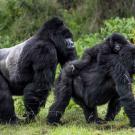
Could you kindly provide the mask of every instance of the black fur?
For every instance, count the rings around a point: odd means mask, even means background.
[[[47,119],[49,123],[55,123],[59,122],[61,117],[65,110],[72,96],[75,101],[78,104],[83,108],[84,114],[87,122],[92,122],[101,123],[104,121],[98,117],[97,110],[97,106],[102,104],[108,103],[108,110],[106,115],[105,120],[113,120],[120,109],[120,106],[123,105],[126,113],[129,119],[132,126],[135,126],[135,101],[132,93],[131,84],[132,80],[132,76],[135,72],[135,47],[127,41],[123,37],[116,34],[109,37],[109,44],[111,39],[114,43],[116,39],[122,48],[117,52],[116,52],[106,44],[104,44],[108,42],[108,38],[104,43],[89,49],[84,52],[85,60],[88,58],[89,63],[82,64],[84,59],[77,61],[79,64],[77,65],[80,70],[79,70],[78,74],[74,74],[74,72],[71,72],[71,67],[74,61],[67,64],[63,69],[60,76],[59,76],[55,91],[56,97],[55,103],[51,107]],[[88,53],[89,57],[85,57]],[[116,38],[113,37],[116,36]]]
[[[35,116],[39,111],[40,107],[45,104],[50,89],[54,81],[56,69],[58,62],[62,66],[68,61],[72,60],[76,58],[76,52],[72,40],[72,35],[68,28],[64,25],[63,21],[56,17],[54,17],[45,23],[42,28],[38,32],[38,33],[24,43],[14,47],[6,49],[0,49],[0,83],[0,122],[5,123],[5,122],[16,123],[17,119],[15,114],[13,102],[12,97],[14,95],[24,95],[24,102],[26,110],[27,116],[26,120],[28,121],[35,118]]]

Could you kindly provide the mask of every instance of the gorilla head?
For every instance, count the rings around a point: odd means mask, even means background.
[[[62,66],[64,65],[66,61],[73,60],[76,56],[76,52],[74,46],[73,38],[72,34],[68,28],[64,25],[63,21],[56,17],[53,18],[44,24],[43,28],[41,29],[40,30],[38,34],[44,39],[47,39],[54,44],[58,53],[58,60]]]
[[[107,37],[105,41],[108,45],[112,51],[113,53],[118,54],[119,54],[121,60],[125,67],[127,68],[130,73],[131,71],[131,74],[134,74],[135,73],[133,69],[134,69],[135,63],[134,64],[135,58],[135,46],[130,42],[121,34],[117,33],[113,33],[112,35]],[[102,58],[103,60],[103,57]],[[100,59],[101,61],[101,58]]]
[[[126,38],[121,34],[117,33],[113,33],[111,36],[107,37],[105,41],[107,45],[109,45],[112,50],[113,48],[113,51],[117,53],[124,47],[126,47],[124,46],[130,44]]]

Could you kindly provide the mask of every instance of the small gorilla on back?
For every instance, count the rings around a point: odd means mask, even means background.
[[[106,39],[103,43],[96,45],[95,47],[86,49],[86,50],[83,55],[81,59],[82,60],[75,60],[69,63],[68,63],[71,69],[71,71],[68,69],[70,73],[72,70],[72,75],[77,74],[75,73],[79,73],[80,70],[89,64],[90,64],[92,60],[96,61],[96,59],[99,64],[102,60],[101,59],[101,54],[103,58],[104,55],[104,59],[105,60],[107,56],[107,55],[112,54],[119,54],[119,52],[124,46],[125,48],[125,45],[129,44],[129,43],[126,38],[122,35],[118,33],[113,33],[112,35],[107,38]]]
[[[68,28],[64,25],[63,21],[56,17],[54,17],[45,23],[41,29],[34,36],[22,43],[13,47],[9,48],[0,49],[0,123],[16,123],[18,120],[15,113],[12,96],[15,95],[24,95],[24,102],[27,116],[26,119],[28,121],[32,119],[36,116],[39,111],[40,107],[44,105],[47,99],[49,91],[54,81],[56,69],[58,62],[62,66],[68,61],[76,59],[76,53],[73,42],[71,33]]]
[[[56,99],[54,103],[50,108],[50,110],[47,119],[49,123],[56,123],[60,122],[60,119],[66,108],[69,103],[70,99],[73,98],[75,102],[81,106],[84,112],[85,117],[87,122],[95,122],[100,124],[104,122],[104,120],[100,119],[97,112],[97,106],[102,105],[108,102],[108,109],[105,118],[106,121],[113,120],[118,112],[119,112],[121,105],[124,106],[124,109],[130,121],[131,126],[135,126],[135,102],[131,87],[132,78],[135,73],[135,47],[125,39],[122,35],[118,34],[114,34],[109,37],[102,43],[92,48],[87,49],[84,53],[82,60],[78,60],[71,62],[67,63],[63,69],[57,81],[55,93]],[[72,72],[72,63],[76,67]],[[76,71],[76,73],[73,72]]]

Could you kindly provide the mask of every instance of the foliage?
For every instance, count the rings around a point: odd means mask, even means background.
[[[135,44],[135,19],[133,18],[125,18],[121,19],[117,17],[118,18],[106,20],[101,28],[98,32],[85,35],[84,35],[81,37],[75,42],[78,54],[79,54],[79,56],[83,53],[84,49],[90,47],[95,46],[93,45],[97,44],[102,41],[108,36],[112,34],[113,32],[117,32],[122,34],[127,37],[128,40],[132,40]]]
[[[125,18],[121,19],[117,17],[118,18],[107,20],[104,22],[104,25],[100,30],[101,37],[103,38],[109,35],[114,32],[118,32],[121,33],[129,39],[134,39],[135,41],[135,19],[133,18]]]
[[[32,36],[43,23],[51,17],[56,15],[62,18],[63,18],[66,23],[71,29],[74,35],[76,41],[81,35],[88,34],[91,32],[96,32],[103,23],[104,19],[108,19],[111,17],[115,17],[118,15],[121,17],[135,16],[134,12],[135,0],[125,1],[121,0],[117,1],[118,0],[113,0],[114,2],[106,0],[52,0],[38,0],[40,1],[34,0],[0,0],[0,36],[6,35],[11,37],[11,42],[14,43],[18,40],[23,40],[28,37]],[[62,3],[68,3],[72,6],[69,10],[65,10],[64,5],[59,4]],[[62,1],[60,2],[57,1]]]
[[[17,0],[11,0],[3,1],[5,0],[0,0],[1,4],[2,3],[4,4],[0,5],[0,31],[1,31],[0,35],[10,35],[13,43],[14,42],[17,40],[21,40],[27,37],[29,37],[33,35],[33,34],[44,22],[46,20],[52,16],[60,15],[58,6],[57,5],[56,0],[51,1],[47,0],[39,0],[41,1],[33,0],[28,0],[30,1],[24,0],[19,1]]]
[[[23,98],[18,97],[14,97],[15,107],[15,111],[16,111],[18,115],[23,116],[25,112],[24,103],[23,102]]]

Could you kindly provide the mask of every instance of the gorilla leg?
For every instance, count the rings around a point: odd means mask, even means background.
[[[117,97],[113,97],[110,101],[108,105],[108,108],[107,113],[105,119],[105,120],[109,121],[114,120],[115,116],[117,115],[120,110],[121,107],[120,102],[118,98],[118,95]]]
[[[93,123],[94,122],[98,124],[102,124],[106,122],[105,121],[99,118],[98,117],[97,108],[95,107],[91,108],[87,106],[78,100],[76,99],[74,99],[76,103],[80,105],[82,107],[85,117],[85,118],[88,123]]]
[[[84,108],[83,108],[86,121],[89,123],[93,123],[93,122],[97,124],[103,124],[106,122],[100,118],[98,118],[97,109],[96,107],[90,108],[86,107]]]
[[[53,124],[61,122],[60,121],[60,117],[61,119],[62,115],[64,112],[69,103],[70,99],[71,96],[67,94],[69,93],[65,92],[64,93],[59,96],[61,96],[59,100],[58,97],[55,102],[50,108],[49,113],[47,117],[47,121],[50,123],[54,123]]]
[[[72,79],[67,78],[67,76],[63,76],[65,77],[62,79],[61,78],[61,74],[59,78],[60,79],[56,88],[56,98],[55,102],[50,108],[49,113],[47,117],[47,121],[50,123],[59,123],[61,117],[69,103],[70,99],[72,95]]]
[[[17,118],[14,110],[14,106],[12,97],[7,83],[4,78],[0,75],[0,123],[8,123],[13,124],[17,123],[19,119]]]
[[[24,89],[24,103],[26,110],[26,117],[27,115],[26,121],[28,122],[33,119],[35,118],[35,117],[38,113],[40,109],[40,107],[44,105],[46,101],[48,96],[48,91],[50,90],[46,91],[48,90],[44,91],[41,91],[40,89],[36,91],[34,91],[34,84],[32,83],[28,84]]]
[[[96,121],[97,117],[97,112],[96,108],[89,108],[85,106],[83,106],[83,109],[86,121],[89,123]]]

